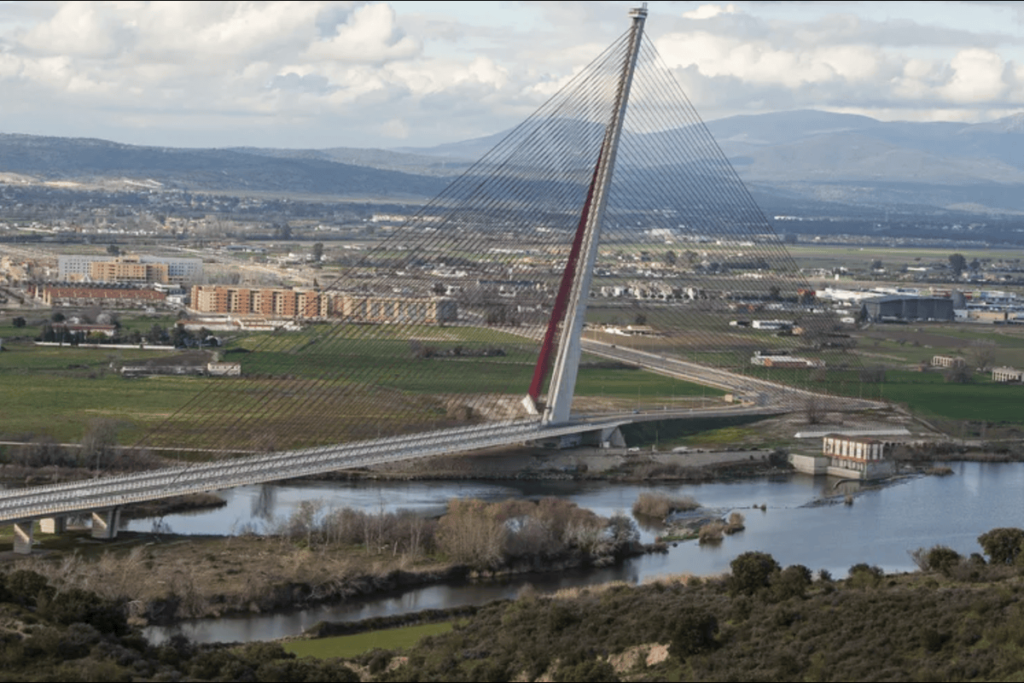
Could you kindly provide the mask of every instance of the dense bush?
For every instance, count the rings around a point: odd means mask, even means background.
[[[614,585],[489,604],[466,612],[450,632],[428,638],[408,650],[405,662],[380,649],[357,659],[375,680],[583,680],[1017,680],[1024,669],[1024,611],[1020,599],[1024,578],[1006,562],[989,565],[979,558],[957,562],[947,579],[919,574],[888,576],[866,563],[853,566],[847,581],[811,583],[811,571],[797,564],[782,570],[767,553],[745,553],[735,559],[733,577],[686,584],[668,580],[636,587]],[[48,585],[32,572],[2,574],[1,586],[22,588],[34,594],[20,605],[0,602],[0,623],[21,625],[0,632],[0,676],[5,680],[202,680],[283,681],[358,680],[356,673],[336,660],[295,659],[277,643],[253,643],[242,647],[198,646],[178,637],[155,649],[136,634],[120,635],[95,617],[120,606],[83,591]],[[933,557],[937,567],[946,566],[954,557],[944,548]],[[648,653],[663,652],[666,646],[671,657],[646,665]],[[957,578],[968,569],[978,574],[967,584]],[[863,590],[884,582],[886,590]],[[567,510],[553,505],[546,514]]]
[[[713,615],[699,608],[687,607],[675,615],[670,637],[670,653],[681,660],[685,660],[689,656],[710,651],[716,646],[715,637],[719,630],[717,618]]]
[[[590,659],[571,665],[559,667],[552,678],[556,682],[599,682],[603,681],[614,682],[621,680],[617,675],[613,667],[608,662]]]
[[[698,541],[700,545],[718,543],[722,541],[727,528],[726,524],[719,521],[713,521],[701,526],[698,532]]]
[[[794,597],[803,598],[807,590],[812,584],[813,576],[811,570],[802,565],[793,565],[773,574],[771,580],[772,590],[777,600],[786,600]]]
[[[773,572],[780,569],[779,565],[770,554],[762,552],[752,551],[741,554],[730,563],[731,573],[729,580],[730,593],[751,595],[768,586]]]
[[[130,632],[123,601],[107,600],[94,593],[73,586],[49,585],[45,577],[29,570],[17,570],[0,576],[7,599],[0,603],[0,676],[1,680],[107,681],[158,680],[179,680],[189,677],[204,680],[243,681],[359,681],[358,675],[348,667],[334,660],[296,659],[278,643],[254,643],[238,648],[218,646],[196,646],[178,635],[159,647],[153,647],[136,632]],[[19,605],[8,601],[16,594],[20,597]]]
[[[474,499],[449,501],[448,513],[438,522],[435,540],[437,547],[451,559],[478,569],[493,569],[519,559],[557,557],[569,552],[596,553],[614,552],[617,548],[637,542],[639,534],[632,519],[615,517],[607,520],[571,502],[555,498],[547,498],[537,501],[511,499],[500,503],[488,503]]]
[[[978,541],[991,563],[1013,565],[1018,559],[1024,550],[1024,530],[1017,528],[996,528],[979,536]]]
[[[19,569],[6,575],[4,585],[7,593],[13,600],[22,604],[35,605],[36,601],[40,595],[52,594],[53,589],[49,587],[45,577],[35,572],[23,569]]]
[[[259,642],[233,649],[219,648],[209,649],[200,653],[192,659],[188,670],[192,677],[203,680],[276,682],[286,683],[308,681],[327,681],[356,682],[360,680],[357,674],[346,666],[334,661],[325,661],[314,659],[299,659],[285,651],[280,644]]]
[[[421,555],[439,551],[455,562],[481,570],[493,570],[522,559],[530,561],[563,556],[568,553],[609,554],[628,548],[639,541],[639,533],[630,517],[605,519],[564,499],[546,498],[536,501],[513,499],[493,504],[474,499],[454,499],[449,502],[447,513],[438,520],[431,520],[409,510],[368,512],[346,508],[330,511],[319,501],[307,501],[298,506],[294,513],[275,530],[278,535],[310,547],[334,544],[362,546],[368,554]]]
[[[753,595],[727,595],[732,582],[713,579],[693,588],[674,583],[580,591],[574,598],[538,597],[485,607],[451,632],[410,649],[408,663],[380,677],[385,680],[534,680],[547,674],[550,680],[588,679],[663,680],[881,680],[1016,679],[1024,668],[1024,656],[1018,646],[1024,639],[1024,611],[1018,603],[1022,579],[1013,572],[1001,572],[995,583],[948,584],[942,588],[929,588],[923,575],[885,576],[874,566],[854,565],[849,581],[810,584],[810,571],[798,565],[779,570],[769,554],[751,553],[736,567],[752,576]],[[642,658],[623,658],[628,649],[668,644],[670,657],[661,663],[645,667]],[[782,587],[803,588],[804,598],[772,599]],[[887,590],[862,590],[859,585],[880,583],[884,578]]]
[[[103,600],[94,593],[76,588],[69,588],[48,598],[44,593],[38,600],[38,613],[43,617],[58,624],[66,625],[77,624],[88,624],[101,632],[122,635],[128,632],[127,620],[124,608],[118,604]]]
[[[950,548],[941,545],[937,545],[930,549],[926,555],[926,564],[929,569],[941,572],[948,575],[952,569],[961,563],[963,559],[960,554]]]
[[[849,585],[856,587],[865,588],[874,587],[878,585],[884,577],[884,571],[880,568],[876,566],[871,566],[865,563],[859,563],[850,567],[849,574]]]

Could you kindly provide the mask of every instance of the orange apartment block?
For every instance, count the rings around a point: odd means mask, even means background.
[[[169,280],[169,269],[167,263],[142,262],[138,256],[128,256],[106,261],[94,261],[88,264],[90,279],[95,282],[124,283],[140,284],[145,283],[160,283],[167,284]]]
[[[329,299],[315,290],[276,288],[254,288],[217,285],[194,285],[192,289],[191,308],[202,313],[246,315],[257,315],[270,317],[305,318],[326,317],[329,313]]]
[[[331,316],[344,318],[351,322],[382,323],[405,322],[432,324],[457,320],[457,303],[453,300],[441,297],[410,298],[336,293],[326,294],[313,289],[253,288],[213,285],[195,285],[192,289],[191,308],[200,313],[245,315],[288,318],[325,318]]]

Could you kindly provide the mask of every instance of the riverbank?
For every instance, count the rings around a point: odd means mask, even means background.
[[[767,548],[792,562],[841,571],[863,558],[895,571],[908,563],[905,538],[928,538],[961,550],[996,518],[1003,524],[1024,526],[1016,498],[1023,472],[1017,465],[955,465],[955,477],[908,477],[913,484],[868,491],[855,506],[831,505],[809,510],[804,505],[832,493],[830,481],[798,475],[751,477],[711,484],[608,484],[585,481],[474,485],[407,482],[362,482],[267,485],[223,493],[230,506],[219,511],[155,520],[163,528],[202,534],[214,529],[232,537],[182,536],[150,532],[151,519],[137,521],[115,541],[97,541],[83,530],[56,537],[37,536],[41,549],[57,550],[48,556],[14,560],[15,566],[47,566],[43,571],[73,575],[79,585],[131,598],[137,623],[173,623],[189,617],[269,614],[261,619],[281,621],[279,610],[297,613],[312,605],[340,605],[344,609],[372,602],[383,610],[401,593],[400,602],[448,604],[453,583],[463,586],[469,577],[505,577],[550,585],[565,572],[583,576],[581,583],[599,575],[635,582],[655,573],[716,573],[739,551]],[[700,547],[695,541],[668,545],[668,554],[649,552],[633,560],[622,554],[564,552],[567,536],[550,546],[543,529],[586,528],[558,521],[587,518],[594,511],[608,520],[630,509],[641,494],[652,491],[672,496],[694,496],[720,519],[738,511],[746,516],[747,531],[726,538],[716,547]],[[494,532],[545,500],[562,501],[542,526],[510,523],[522,535],[513,543],[482,549],[424,547],[425,539],[453,499],[479,499],[464,517],[490,521],[465,537],[496,539]],[[492,562],[495,547],[512,552],[515,561]],[[888,525],[880,531],[873,519],[901,520],[913,526]],[[649,541],[664,530],[644,529],[642,540]],[[261,536],[245,529],[264,521]],[[620,530],[629,533],[629,524],[619,521]],[[470,559],[454,559],[461,551]]]
[[[789,469],[783,457],[773,456],[774,451],[760,448],[736,449],[683,449],[672,451],[632,448],[611,449],[583,448],[556,450],[533,447],[513,447],[454,456],[440,456],[378,466],[365,470],[348,470],[324,475],[314,480],[347,481],[363,479],[387,481],[477,481],[544,480],[629,482],[656,481],[702,482],[748,476],[759,476]]]
[[[887,575],[863,562],[852,567],[846,580],[813,573],[803,566],[780,567],[771,555],[759,552],[740,557],[729,575],[707,579],[664,579],[635,587],[612,585],[579,591],[570,596],[533,596],[485,605],[475,610],[405,616],[408,624],[459,620],[454,626],[402,651],[368,648],[344,662],[372,680],[482,680],[485,673],[498,680],[701,680],[748,679],[754,671],[759,680],[873,680],[881,672],[890,680],[1014,679],[1023,659],[1013,644],[1020,627],[1016,606],[1023,579],[1010,567],[957,557],[950,569]],[[360,632],[360,624],[317,624],[306,637]],[[307,641],[285,642],[286,652],[314,644]],[[367,624],[374,627],[398,626],[400,621]],[[851,632],[859,639],[851,646]]]
[[[184,619],[261,613],[399,592],[421,586],[469,580],[564,572],[586,568],[609,567],[644,554],[666,551],[664,544],[642,544],[634,521],[621,515],[604,518],[564,500],[546,498],[538,501],[514,500],[490,503],[474,499],[450,500],[445,515],[428,519],[406,511],[369,513],[349,508],[328,511],[311,501],[277,525],[272,535],[243,534],[229,537],[179,536],[158,533],[122,532],[114,542],[99,543],[83,529],[40,539],[40,554],[15,561],[18,565],[113,599],[127,599],[133,606],[133,620],[139,624],[165,624]]]
[[[321,620],[346,622],[512,598],[532,590],[547,593],[617,581],[635,585],[669,574],[716,575],[728,570],[729,562],[740,552],[769,550],[785,564],[800,564],[841,576],[855,563],[866,562],[894,573],[915,569],[907,539],[915,539],[919,545],[943,544],[966,556],[977,549],[977,536],[995,524],[1024,527],[1024,509],[1014,504],[1024,480],[1024,470],[1015,464],[953,464],[954,477],[910,476],[891,486],[870,489],[857,496],[855,504],[807,505],[835,493],[830,480],[796,474],[735,480],[727,483],[666,485],[608,484],[588,482],[520,482],[513,484],[455,484],[408,482],[354,482],[281,486],[272,493],[261,487],[229,494],[229,508],[197,524],[203,517],[183,517],[167,520],[174,528],[209,528],[249,512],[255,500],[271,500],[270,518],[283,519],[294,512],[299,501],[319,499],[328,510],[335,505],[353,505],[360,509],[374,509],[385,500],[390,509],[409,508],[422,515],[436,514],[452,496],[472,496],[491,501],[533,501],[554,495],[609,518],[628,510],[645,494],[700,500],[704,507],[688,514],[728,521],[735,512],[744,516],[745,531],[724,537],[720,542],[701,545],[697,540],[667,543],[667,553],[652,553],[616,562],[611,567],[509,575],[497,580],[443,582],[292,609],[220,619],[188,621],[174,627],[153,629],[160,643],[178,633],[200,642],[266,640],[297,634]],[[643,542],[667,535],[665,526],[654,527],[641,524]],[[877,519],[890,520],[880,527]]]
[[[1019,540],[1020,529],[1001,529],[982,535],[969,558],[939,546],[918,554],[920,571],[887,574],[862,560],[849,568],[847,579],[798,565],[785,565],[763,551],[742,553],[719,576],[662,576],[635,586],[616,581],[549,593],[525,590],[512,599],[342,623],[320,620],[281,642],[201,643],[178,637],[153,642],[125,622],[124,600],[111,600],[66,581],[64,576],[46,577],[29,572],[1,575],[0,614],[4,615],[4,675],[11,680],[469,680],[714,680],[751,678],[752,671],[759,680],[919,680],[1015,680],[1022,668],[1020,596],[1024,580],[992,533],[1009,532]],[[397,628],[415,626],[419,634],[401,633]]]

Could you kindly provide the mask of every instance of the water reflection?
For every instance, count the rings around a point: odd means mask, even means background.
[[[278,485],[268,484],[264,484],[257,487],[258,493],[251,498],[251,517],[268,522],[272,521],[276,504],[276,494],[278,489]]]

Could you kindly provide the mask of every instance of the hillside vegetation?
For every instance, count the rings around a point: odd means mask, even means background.
[[[1024,530],[1004,527],[978,537],[987,559],[976,553],[967,559],[944,547],[913,552],[923,571],[894,577],[864,563],[851,567],[848,579],[837,581],[799,565],[782,569],[768,553],[747,552],[733,560],[731,575],[711,579],[671,578],[636,587],[618,584],[495,603],[406,621],[455,620],[450,631],[440,628],[406,651],[371,650],[350,659],[322,658],[331,648],[290,648],[321,653],[319,657],[297,658],[278,643],[258,643],[242,646],[196,646],[179,637],[157,648],[130,630],[125,601],[104,598],[25,569],[0,574],[0,663],[4,680],[289,680],[475,681],[690,680],[1020,680],[1024,670]],[[313,631],[331,635],[330,625],[320,624]]]

